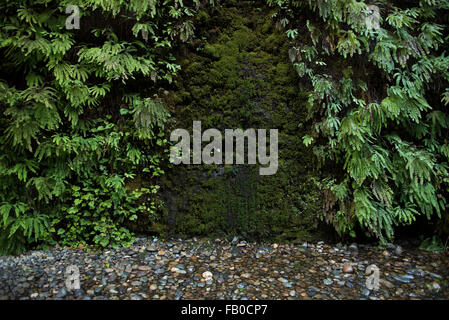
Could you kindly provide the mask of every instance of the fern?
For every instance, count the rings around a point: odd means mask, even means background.
[[[278,7],[278,11],[273,17],[280,20],[288,18],[290,31],[302,27],[296,22],[311,9],[315,16],[309,14],[303,30],[308,30],[310,34],[300,39],[290,35],[293,53],[289,57],[300,76],[309,78],[311,94],[308,101],[309,117],[314,123],[310,134],[303,137],[303,143],[314,145],[314,149],[322,165],[327,164],[340,170],[327,173],[331,182],[327,187],[337,198],[336,207],[326,209],[325,219],[334,225],[340,234],[353,233],[355,220],[365,230],[383,241],[392,240],[395,225],[413,223],[417,215],[423,214],[430,218],[434,215],[440,216],[447,208],[444,198],[448,196],[448,174],[447,141],[448,113],[444,107],[449,101],[448,91],[442,93],[440,88],[447,88],[449,60],[445,52],[448,48],[447,38],[443,39],[449,25],[436,23],[435,16],[447,14],[449,7],[446,1],[422,1],[419,6],[409,5],[399,8],[392,3],[380,2],[380,29],[368,30],[364,20],[368,7],[365,1],[324,0],[303,2],[267,1],[269,5]],[[322,44],[324,50],[320,52],[295,49],[313,47]],[[319,68],[314,65],[329,66],[337,60],[342,69]],[[442,95],[441,103],[429,97]]]
[[[171,81],[179,70],[171,49],[178,43],[192,39],[195,31],[192,18],[199,8],[200,2],[184,3],[177,1],[160,2],[155,0],[109,1],[102,0],[66,1],[47,0],[39,3],[27,0],[6,1],[0,4],[0,49],[4,54],[0,66],[0,108],[2,115],[0,126],[4,133],[0,139],[0,195],[2,219],[0,249],[3,253],[17,252],[31,246],[37,246],[57,240],[75,246],[79,241],[115,245],[129,240],[133,235],[124,227],[124,222],[133,211],[133,220],[139,211],[147,211],[137,204],[134,190],[128,190],[127,186],[139,173],[151,177],[161,175],[160,160],[165,151],[164,126],[168,112],[155,94],[154,81]],[[96,206],[101,206],[102,197],[115,204],[90,221],[89,236],[81,235],[74,227],[76,215],[63,216],[72,205],[72,186],[83,185],[87,188],[113,190],[113,195],[98,197]],[[68,30],[64,29],[65,6],[77,4],[82,14],[82,30]],[[108,23],[96,28],[97,15],[101,15]],[[131,37],[124,33],[122,25],[130,26]],[[149,200],[152,208],[156,208],[156,199]],[[18,78],[17,74],[22,74],[23,81]]]

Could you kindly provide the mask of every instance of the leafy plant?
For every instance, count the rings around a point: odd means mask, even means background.
[[[416,215],[441,217],[447,206],[449,175],[449,158],[447,153],[449,118],[447,111],[449,78],[448,38],[443,38],[448,29],[447,16],[449,1],[419,1],[419,5],[411,4],[396,5],[390,1],[376,1],[381,13],[379,29],[368,28],[366,21],[368,9],[366,1],[324,0],[302,1],[266,0],[268,4],[279,8],[275,17],[286,27],[286,19],[291,22],[286,33],[292,40],[290,59],[299,75],[307,80],[309,117],[311,124],[310,133],[303,137],[304,144],[314,146],[314,151],[325,174],[324,180],[316,182],[323,188],[326,208],[322,218],[332,224],[341,235],[350,234],[355,235],[355,224],[383,242],[393,239],[395,226],[414,223]],[[297,38],[295,29],[298,35],[307,35]]]
[[[442,251],[444,248],[444,246],[442,242],[437,236],[433,236],[432,238],[427,238],[422,241],[419,247],[420,250],[431,251]]]
[[[157,178],[164,173],[160,163],[167,154],[164,127],[168,114],[154,84],[170,82],[179,70],[173,55],[173,48],[181,41],[188,42],[195,34],[189,18],[200,8],[199,0],[186,4],[177,0],[110,1],[96,0],[61,1],[47,0],[38,1],[16,0],[0,2],[0,113],[0,128],[3,133],[0,139],[0,250],[4,253],[16,253],[33,246],[43,246],[60,241],[68,246],[83,243],[96,244],[100,246],[126,244],[132,239],[132,234],[125,226],[125,221],[134,220],[141,214],[155,219],[155,212],[160,204],[155,195],[158,189]],[[69,5],[78,5],[81,13],[80,30],[65,29],[65,8]],[[134,183],[137,178],[145,182],[145,187]]]

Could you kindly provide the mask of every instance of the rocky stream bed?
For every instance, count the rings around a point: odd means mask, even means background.
[[[442,252],[430,252],[393,245],[383,247],[368,245],[350,245],[317,243],[297,245],[250,243],[242,241],[233,241],[197,239],[169,241],[153,239],[138,238],[130,248],[108,249],[99,252],[82,249],[56,248],[46,251],[34,251],[16,257],[10,256],[0,257],[0,299],[5,300],[21,299],[53,300],[68,299],[96,300],[197,299],[229,299],[236,300],[259,299],[267,300],[276,299],[372,299],[376,300],[405,299],[449,299],[449,254]],[[379,269],[379,290],[369,290],[366,285],[366,268],[374,263]],[[66,269],[73,264],[80,272],[80,289],[71,290],[66,287]]]

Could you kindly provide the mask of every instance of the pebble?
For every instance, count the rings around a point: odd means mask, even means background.
[[[62,288],[58,291],[58,292],[56,296],[56,298],[63,298],[67,295],[67,291],[64,287]]]
[[[317,295],[317,291],[319,291],[319,289],[315,287],[309,287],[307,291],[308,296],[311,297],[315,297],[313,296]]]
[[[363,288],[362,293],[364,296],[369,296],[370,294],[370,290],[366,289],[364,289]]]
[[[411,283],[409,282],[415,278],[411,275],[404,275],[402,276],[392,276],[393,278],[394,279],[403,283]]]
[[[353,269],[351,265],[349,264],[345,264],[342,269],[344,273],[352,273],[353,271]]]
[[[143,266],[139,266],[136,268],[140,271],[150,271],[152,268],[150,266],[146,266],[142,265]]]
[[[384,279],[379,279],[380,284],[386,286],[386,287],[392,289],[390,288],[394,288],[394,284]]]
[[[75,298],[78,298],[84,295],[84,291],[81,289],[76,289],[73,294]]]
[[[441,288],[441,287],[438,283],[434,282],[431,284],[431,285],[433,289],[437,291],[438,292]]]
[[[247,284],[244,282],[243,283],[239,283],[237,286],[238,289],[242,289],[246,287]]]

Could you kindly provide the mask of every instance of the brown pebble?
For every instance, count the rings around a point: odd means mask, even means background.
[[[345,264],[343,267],[343,272],[346,273],[352,273],[353,271],[353,269],[351,265],[349,264]]]
[[[380,279],[379,281],[381,284],[382,285],[386,286],[386,287],[391,289],[394,288],[394,285],[390,282],[384,279]]]
[[[151,267],[147,266],[138,266],[138,267],[137,269],[141,271],[150,271],[151,269]]]

